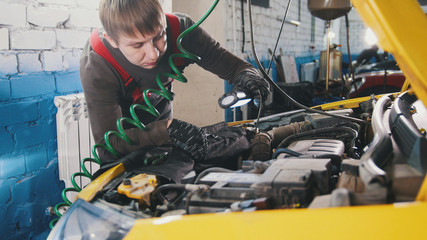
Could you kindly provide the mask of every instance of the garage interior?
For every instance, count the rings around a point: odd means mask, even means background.
[[[223,170],[192,178],[213,190],[206,199],[200,192],[207,190],[201,187],[194,191],[184,190],[192,194],[174,198],[175,204],[181,197],[181,212],[177,215],[169,213],[166,205],[156,210],[168,216],[183,216],[193,213],[240,212],[270,209],[322,208],[333,201],[336,206],[365,205],[403,203],[427,198],[424,179],[427,163],[424,155],[425,129],[418,126],[415,140],[402,150],[408,140],[398,140],[390,129],[385,135],[394,136],[385,143],[371,140],[382,134],[368,128],[366,122],[373,125],[374,105],[383,104],[387,117],[396,115],[394,124],[403,116],[420,114],[417,119],[408,121],[423,127],[424,113],[422,87],[411,80],[417,77],[409,69],[417,63],[406,63],[409,54],[400,54],[397,40],[383,40],[391,30],[379,31],[377,24],[373,30],[367,23],[383,20],[380,16],[370,17],[366,8],[361,11],[357,7],[366,7],[361,1],[339,0],[322,1],[302,0],[230,0],[216,1],[180,0],[159,0],[165,13],[185,13],[196,22],[204,16],[213,3],[217,2],[208,17],[200,25],[225,49],[253,65],[264,79],[268,78],[277,84],[270,84],[270,93],[261,106],[254,101],[237,108],[221,108],[218,100],[225,94],[234,91],[233,85],[195,64],[188,66],[183,72],[188,82],[173,81],[173,117],[201,128],[223,122],[228,126],[242,126],[252,130],[259,144],[275,134],[274,129],[282,127],[312,128],[317,139],[298,138],[293,145],[289,137],[287,148],[275,148],[267,156],[261,151],[239,159],[239,169],[232,172]],[[0,6],[0,143],[0,214],[5,220],[0,227],[1,239],[60,239],[66,231],[78,231],[64,225],[63,232],[50,230],[72,204],[57,205],[64,202],[64,189],[76,187],[71,175],[82,170],[80,160],[93,156],[93,142],[80,76],[80,57],[92,31],[103,28],[99,18],[99,0],[1,0]],[[304,106],[320,111],[335,110],[349,120],[360,109],[370,114],[359,114],[365,117],[356,121],[357,128],[316,113],[304,115],[301,107],[280,92],[285,93]],[[68,239],[124,239],[122,232],[131,232],[130,239],[134,236],[156,237],[156,229],[147,224],[148,233],[143,233],[144,224],[135,223],[139,230],[123,227],[119,235],[110,234],[108,238],[87,235]],[[217,224],[228,231],[205,237],[247,238],[259,236],[255,233],[238,235],[223,222],[231,221],[242,223],[243,219],[224,219],[220,216],[211,220],[201,217],[199,222]],[[408,0],[408,10],[417,10],[413,17],[417,20],[427,13],[427,1]],[[386,211],[381,212],[392,219],[421,220],[420,215]],[[376,166],[359,174],[360,158],[385,167],[381,175]],[[403,7],[401,12],[395,12],[396,18],[407,18],[406,6],[397,0],[388,3]],[[418,238],[421,225],[405,223],[403,227],[413,228],[415,234],[397,235]],[[368,149],[387,143],[381,159]],[[425,29],[416,29],[420,24],[406,27],[418,34],[412,38],[420,39],[425,36]],[[334,123],[340,126],[327,132],[315,131],[317,127]],[[306,212],[295,216],[295,222],[300,223],[313,216]],[[331,187],[332,180],[360,194],[338,190],[337,186]],[[393,170],[395,182],[388,182],[390,162],[398,164]],[[270,216],[248,216],[248,221],[269,221]],[[357,178],[369,179],[371,185],[349,184]],[[177,234],[174,230],[158,228],[167,238]],[[80,177],[78,183],[82,188],[89,186],[91,180]],[[288,189],[291,196],[285,199],[283,191],[274,192],[276,186]],[[292,220],[277,215],[276,220],[292,225]],[[403,95],[396,94],[410,85],[416,88]],[[270,139],[269,146],[283,146],[284,142]],[[396,93],[385,101],[374,95]],[[408,110],[393,109],[395,99],[402,99],[399,106]],[[367,0],[369,6],[381,6],[380,0]],[[97,163],[90,162],[91,176],[99,167]],[[364,97],[355,111],[352,100]],[[312,120],[310,127],[294,119]],[[272,176],[281,176],[283,181],[276,183]],[[67,193],[69,199],[74,199],[78,193]],[[89,201],[83,201],[82,205],[90,210]],[[149,204],[139,196],[139,205]],[[333,217],[339,219],[342,213],[331,213]],[[306,180],[289,180],[292,175]],[[145,218],[143,210],[134,216]],[[198,220],[189,218],[189,224],[196,224]],[[101,230],[107,232],[110,225],[105,224]],[[267,177],[258,172],[263,166]],[[320,221],[324,215],[319,214],[313,217]],[[321,143],[319,135],[329,140]],[[371,238],[380,234],[372,230]],[[308,158],[303,164],[297,159]],[[317,148],[315,153],[307,153],[313,148]],[[127,223],[128,215],[120,220]],[[271,162],[282,158],[291,160]],[[194,231],[203,235],[203,229]],[[164,198],[160,190],[154,191]],[[325,108],[315,107],[326,103]],[[390,194],[390,189],[399,193]],[[184,227],[183,233],[190,234]],[[282,114],[291,111],[293,115]]]

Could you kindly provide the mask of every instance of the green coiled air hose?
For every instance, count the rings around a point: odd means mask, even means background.
[[[103,144],[95,144],[92,148],[92,154],[95,158],[86,158],[80,161],[82,172],[75,173],[71,176],[72,188],[66,188],[63,190],[61,195],[64,202],[57,204],[54,208],[55,213],[58,217],[49,223],[51,230],[62,215],[59,210],[59,209],[70,206],[73,203],[67,198],[66,193],[72,191],[80,193],[81,189],[76,182],[75,178],[78,176],[82,177],[86,177],[92,180],[92,175],[87,169],[85,165],[86,162],[95,162],[100,165],[101,161],[96,151],[98,148],[102,148],[110,152],[116,157],[121,157],[121,154],[113,148],[109,140],[110,136],[114,135],[124,140],[129,144],[133,144],[133,142],[126,134],[123,128],[123,122],[126,122],[142,130],[146,130],[145,126],[139,119],[134,109],[140,109],[150,113],[157,118],[160,114],[148,98],[149,93],[151,93],[162,96],[168,100],[172,100],[172,95],[163,84],[160,79],[161,76],[166,76],[184,83],[188,82],[187,80],[174,63],[173,59],[178,57],[190,59],[198,62],[201,58],[183,48],[181,44],[182,39],[201,24],[211,13],[219,2],[219,0],[215,0],[214,2],[205,14],[194,24],[179,35],[177,39],[177,46],[180,52],[181,53],[175,53],[169,56],[168,63],[175,74],[169,73],[160,73],[155,77],[160,90],[152,89],[147,89],[143,91],[143,96],[146,106],[139,104],[133,104],[130,108],[131,118],[122,117],[118,119],[116,124],[118,131],[109,131],[104,134],[105,145]]]

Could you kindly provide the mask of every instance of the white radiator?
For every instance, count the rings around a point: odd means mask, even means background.
[[[59,168],[59,178],[65,182],[66,187],[72,187],[71,180],[71,175],[77,172],[81,172],[80,161],[85,158],[92,157],[92,147],[94,143],[90,127],[85,99],[83,93],[82,93],[55,97],[54,102],[58,110],[56,115],[57,125],[58,162]],[[76,177],[76,183],[82,188],[88,184],[90,180],[84,177]],[[85,167],[93,174],[99,167],[97,163],[88,162]]]

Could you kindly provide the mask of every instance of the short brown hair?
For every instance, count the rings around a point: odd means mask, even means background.
[[[164,15],[162,7],[158,0],[101,0],[99,10],[100,19],[105,31],[114,41],[118,42],[119,35],[122,34],[133,37],[135,36],[135,29],[139,31],[144,36],[147,34],[152,34],[163,24],[162,21]]]

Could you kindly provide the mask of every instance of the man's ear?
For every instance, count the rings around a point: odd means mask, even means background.
[[[115,48],[118,48],[118,45],[114,39],[109,36],[105,31],[103,34],[104,37],[111,45],[112,46]]]

